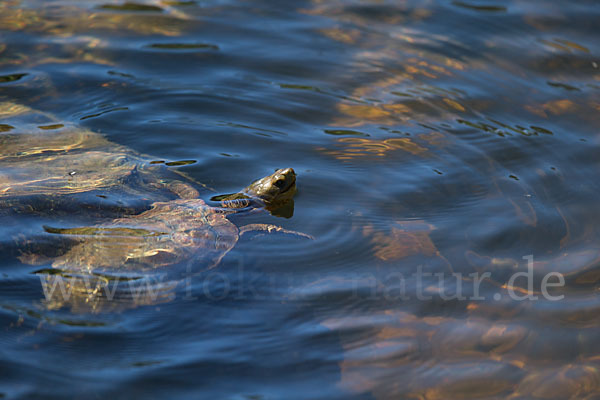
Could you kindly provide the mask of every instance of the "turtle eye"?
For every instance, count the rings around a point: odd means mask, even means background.
[[[279,179],[273,183],[275,184],[274,185],[279,188],[282,189],[285,185],[285,180],[283,179]]]

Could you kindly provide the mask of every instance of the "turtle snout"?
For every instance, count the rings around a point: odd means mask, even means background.
[[[276,179],[273,184],[281,190],[284,191],[288,189],[294,185],[296,181],[296,174],[292,168],[288,168],[282,169],[277,170],[276,174]]]
[[[294,170],[292,169],[294,168],[286,168],[284,169],[278,169],[274,172],[278,175],[285,176],[291,176],[295,177],[296,175]]]

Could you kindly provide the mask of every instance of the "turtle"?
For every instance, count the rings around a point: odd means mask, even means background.
[[[296,189],[296,174],[292,168],[284,168],[256,181],[238,193],[220,197],[221,204],[213,207],[200,198],[173,200],[153,203],[150,209],[139,214],[125,216],[105,223],[92,226],[68,228],[44,227],[45,233],[71,239],[76,243],[66,253],[53,259],[50,269],[40,271],[48,306],[55,309],[69,304],[73,310],[97,312],[111,308],[106,295],[111,292],[110,285],[122,281],[131,289],[131,279],[143,282],[137,287],[134,301],[127,301],[129,307],[153,303],[160,292],[165,288],[164,284],[145,286],[151,280],[175,265],[186,265],[193,268],[196,273],[216,267],[222,259],[236,244],[240,236],[250,232],[283,233],[311,239],[310,235],[285,229],[279,226],[267,224],[251,224],[238,227],[228,219],[228,215],[251,212],[260,209],[275,210],[292,201]],[[31,264],[48,262],[43,256],[24,253],[21,257],[22,262]],[[65,298],[65,287],[70,291]],[[60,291],[53,290],[58,286],[62,287]],[[173,280],[166,286],[172,288]]]
[[[60,211],[69,203],[81,203],[83,199],[73,202],[70,195],[91,193],[97,196],[89,196],[83,202],[109,207],[117,203],[126,204],[122,197],[127,195],[138,207],[131,211],[136,212],[142,207],[147,208],[149,201],[144,204],[138,204],[141,199],[148,197],[154,201],[181,198],[191,199],[200,197],[197,188],[202,185],[181,172],[166,167],[171,163],[160,161],[154,161],[151,157],[139,154],[127,147],[110,141],[102,135],[79,126],[58,120],[51,115],[13,103],[0,103],[0,144],[2,151],[0,158],[0,203],[7,209],[31,210],[34,204],[44,212],[48,208]]]

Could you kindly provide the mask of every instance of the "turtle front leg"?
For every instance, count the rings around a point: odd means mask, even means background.
[[[288,230],[282,227],[274,225],[268,224],[249,224],[239,228],[239,235],[241,236],[246,233],[253,232],[278,233],[289,234],[313,240],[316,239],[312,236],[301,232],[296,231]]]

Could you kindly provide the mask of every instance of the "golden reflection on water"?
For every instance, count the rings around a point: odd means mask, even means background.
[[[317,148],[317,150],[335,158],[339,160],[351,160],[358,157],[373,156],[383,157],[389,152],[400,150],[413,155],[422,155],[428,150],[408,138],[393,138],[381,140],[361,138],[339,138],[336,143],[339,150],[323,148]]]
[[[376,29],[367,10],[362,15],[357,4],[345,1],[329,2],[313,0],[314,7],[300,11],[312,15],[325,16],[331,20],[332,28],[318,30],[320,34],[347,47],[353,55],[350,67],[356,78],[350,97],[335,104],[337,115],[330,124],[338,129],[361,127],[361,132],[379,131],[376,138],[343,137],[317,149],[322,154],[344,162],[393,162],[404,156],[436,158],[460,148],[455,138],[436,132],[400,137],[401,131],[382,133],[381,126],[413,127],[422,122],[432,125],[449,120],[504,139],[514,137],[550,137],[557,133],[540,123],[512,124],[481,115],[487,111],[503,108],[502,102],[514,101],[534,119],[540,117],[552,124],[553,119],[563,117],[581,118],[589,124],[597,126],[600,105],[589,90],[579,96],[542,96],[533,92],[520,99],[467,98],[466,93],[452,86],[473,71],[504,69],[518,76],[524,72],[500,60],[494,53],[495,44],[489,43],[486,53],[457,59],[424,50],[416,45],[427,43],[455,44],[451,38],[402,27],[406,21],[414,22],[433,17],[427,2],[414,7],[403,1],[396,7],[397,15],[378,15]],[[504,306],[486,302],[471,302],[465,308],[465,318],[423,316],[393,309],[384,312],[327,319],[321,323],[332,331],[339,332],[344,350],[340,387],[355,393],[371,393],[376,399],[477,399],[481,398],[538,399],[596,398],[600,393],[600,365],[594,351],[591,358],[581,355],[572,362],[546,364],[537,352],[536,342],[544,342],[544,348],[552,346],[553,338],[543,339],[534,322],[515,317],[528,307],[524,305]],[[537,228],[549,212],[556,216],[564,232],[558,249],[540,257],[533,264],[537,274],[560,271],[569,281],[590,285],[598,282],[597,264],[600,259],[592,228],[583,226],[572,232],[577,221],[557,204],[553,210],[541,210],[533,201],[536,193],[525,186],[514,186],[521,179],[516,175],[496,176],[502,168],[490,157],[486,158],[488,178],[494,190],[488,194],[490,200],[503,199],[508,205],[512,219],[524,229]],[[361,232],[371,245],[374,258],[385,263],[417,256],[421,262],[429,257],[443,257],[429,236],[436,228],[426,221],[390,221],[388,228],[365,224]],[[556,77],[547,81],[548,87],[581,94],[577,78],[571,80],[565,71],[585,68],[594,81],[600,80],[588,59],[566,58],[555,53],[538,66],[540,71],[556,71]],[[513,272],[520,261],[475,254],[466,244],[464,254],[476,271]],[[553,51],[574,54],[590,54],[588,46],[566,38],[538,39],[538,44]],[[491,4],[484,7],[468,2],[452,2],[457,6],[484,12],[506,12],[506,6]],[[541,31],[552,31],[557,21],[525,16],[525,22]],[[505,293],[508,289],[527,294],[525,288],[489,281]],[[549,171],[538,169],[536,173],[540,180],[549,179]],[[591,333],[585,330],[580,336],[571,336],[574,342]],[[499,63],[484,62],[486,56]],[[356,335],[357,331],[365,330],[370,334]],[[371,2],[362,2],[366,9]]]
[[[403,398],[412,399],[432,399],[527,398],[552,399],[583,398],[600,392],[600,365],[595,357],[562,366],[545,366],[543,360],[537,361],[532,351],[540,341],[549,346],[552,339],[545,339],[526,322],[521,322],[505,313],[506,320],[491,323],[488,312],[477,302],[468,305],[466,309],[471,315],[468,319],[444,317],[422,317],[402,311],[391,310],[375,314],[324,320],[323,325],[327,328],[341,333],[342,344],[345,350],[345,358],[340,364],[342,375],[339,385],[347,391],[359,393],[369,392],[379,399]],[[350,333],[357,329],[370,331],[368,335],[358,339]]]
[[[181,34],[183,30],[191,27],[188,16],[176,8],[160,6],[161,2],[153,2],[159,4],[152,15],[141,15],[134,13],[121,13],[95,6],[89,3],[83,3],[77,6],[73,5],[62,5],[56,2],[49,2],[49,7],[41,7],[29,8],[20,0],[13,0],[0,3],[0,23],[3,29],[15,31],[26,31],[32,33],[43,33],[60,37],[70,37],[74,35],[86,34],[92,30],[104,30],[128,32],[144,35],[156,34],[168,36],[176,36]]]
[[[149,13],[129,12],[125,10],[97,7],[91,2],[64,4],[52,1],[45,7],[37,4],[35,8],[28,8],[22,0],[0,2],[0,25],[3,30],[25,32],[29,34],[47,35],[50,39],[34,46],[34,48],[21,51],[13,47],[10,55],[2,56],[7,44],[0,45],[0,65],[23,65],[30,66],[55,63],[62,63],[66,64],[84,62],[112,66],[118,63],[110,53],[102,50],[108,49],[111,45],[107,39],[102,38],[103,33],[118,32],[122,34],[133,34],[141,36],[158,35],[166,37],[176,37],[189,30],[199,22],[193,21],[182,11],[163,2],[155,1],[155,9]],[[53,54],[53,46],[61,45],[60,54]]]
[[[429,236],[429,232],[436,228],[423,221],[399,221],[391,226],[389,232],[375,231],[373,227],[369,225],[363,226],[362,233],[364,237],[369,239],[373,247],[374,256],[383,261],[393,261],[416,255],[428,257],[441,255]]]
[[[346,359],[341,363],[342,373],[341,386],[353,391],[361,392],[370,391],[377,398],[443,399],[474,399],[492,396],[505,395],[516,388],[514,378],[522,375],[525,367],[525,359],[512,351],[530,335],[528,329],[513,323],[497,323],[491,325],[485,318],[472,318],[467,321],[444,317],[420,317],[406,312],[390,310],[370,317],[333,319],[322,322],[327,328],[342,332],[360,326],[371,331],[369,337],[356,343],[342,333],[342,343],[346,350]]]

